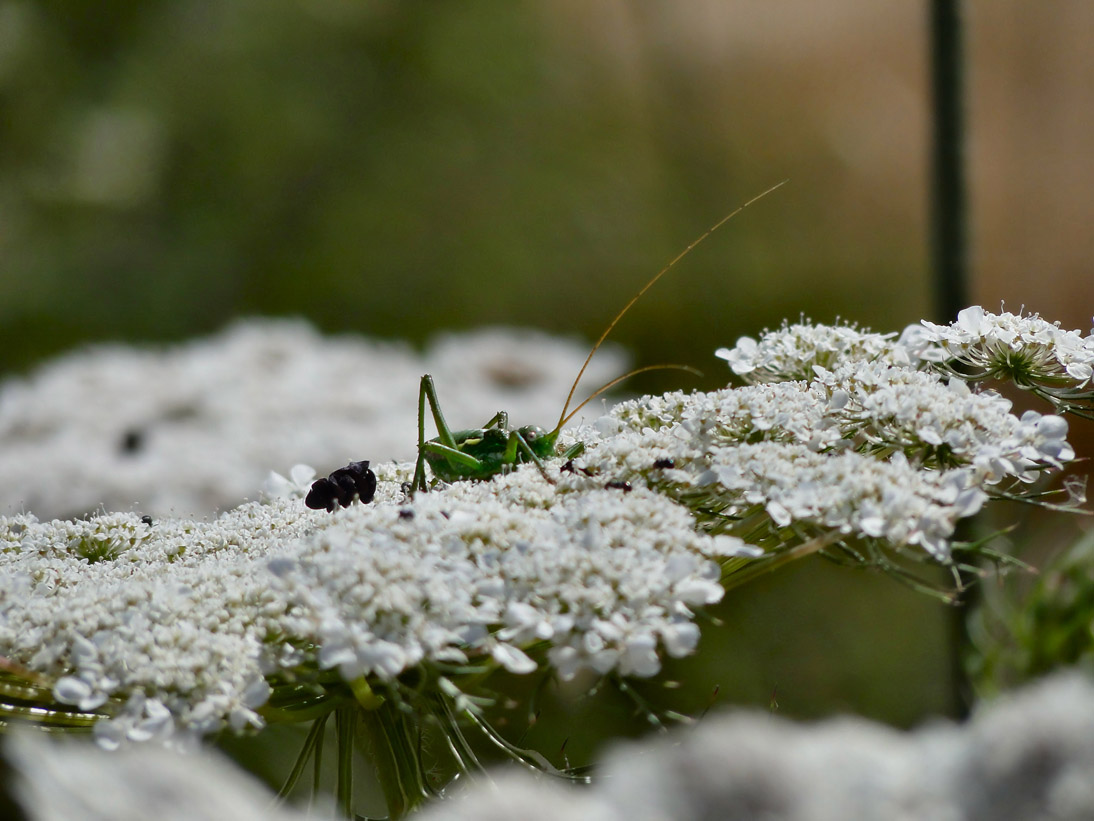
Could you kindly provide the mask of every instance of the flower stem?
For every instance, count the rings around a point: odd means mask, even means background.
[[[423,804],[432,794],[425,777],[421,760],[421,749],[415,724],[393,700],[375,697],[361,704],[356,711],[364,737],[368,740],[368,753],[385,797],[389,820],[394,821],[405,816]]]
[[[336,726],[338,746],[337,778],[336,789],[336,803],[344,817],[352,819],[354,815],[353,790],[353,756],[355,728],[355,707],[347,705],[336,710]]]
[[[788,563],[815,553],[836,542],[845,535],[836,530],[809,540],[786,551],[775,555],[768,559],[762,559],[731,573],[722,582],[722,586],[727,591],[751,581],[776,569]]]

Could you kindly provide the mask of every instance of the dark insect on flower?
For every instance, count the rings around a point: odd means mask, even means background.
[[[605,488],[608,489],[619,489],[626,493],[631,491],[632,489],[630,482],[623,480],[613,480],[606,483]]]
[[[141,518],[141,522],[149,526],[153,525],[153,518],[149,515],[143,515]]]
[[[353,462],[332,472],[328,477],[317,479],[312,485],[305,499],[306,506],[312,509],[324,509],[332,513],[337,506],[347,507],[359,498],[363,504],[373,501],[377,485],[376,475],[369,468],[369,460]]]
[[[594,468],[579,467],[575,466],[573,459],[569,459],[560,469],[561,472],[575,474],[580,473],[586,476],[593,476],[597,472]]]
[[[671,469],[675,467],[675,463],[673,459],[669,458],[661,458],[656,460],[653,464],[653,469]]]

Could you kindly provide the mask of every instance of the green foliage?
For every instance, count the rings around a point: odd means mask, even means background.
[[[501,323],[592,335],[632,289],[739,199],[784,176],[795,177],[796,195],[780,197],[781,208],[750,214],[748,229],[719,239],[716,252],[693,255],[687,275],[637,311],[616,338],[652,361],[706,362],[711,349],[768,321],[844,297],[842,310],[858,317],[855,296],[880,275],[877,260],[906,276],[868,300],[889,299],[889,316],[904,322],[916,266],[902,261],[919,240],[915,229],[903,240],[865,228],[865,246],[819,226],[815,241],[779,235],[824,194],[809,190],[792,157],[756,153],[746,138],[748,115],[722,123],[699,122],[688,111],[702,89],[679,90],[696,79],[674,73],[633,33],[652,80],[636,86],[581,9],[531,3],[261,2],[204,3],[197,0],[96,4],[0,3],[0,251],[0,373],[91,338],[167,339],[201,334],[245,313],[306,315],[324,328],[419,340],[440,328]],[[857,261],[831,256],[853,246]],[[714,71],[703,83],[726,82]]]
[[[971,649],[967,662],[971,678],[979,690],[986,695],[1026,682],[1061,668],[1079,666],[1094,674],[1094,535],[1094,530],[1081,536],[1051,560],[1032,580],[1027,576],[996,586],[985,585],[985,601],[970,619]]]

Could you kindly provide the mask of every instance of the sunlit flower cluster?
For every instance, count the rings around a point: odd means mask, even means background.
[[[258,711],[270,693],[265,676],[301,664],[338,671],[344,680],[390,681],[415,665],[489,660],[515,673],[529,673],[539,667],[525,649],[541,643],[557,673],[568,678],[583,669],[649,677],[660,669],[660,653],[676,656],[694,651],[698,638],[693,609],[721,599],[720,559],[757,553],[735,537],[698,534],[689,510],[652,491],[586,490],[550,482],[528,466],[492,483],[464,483],[402,501],[398,480],[408,478],[408,466],[381,470],[383,492],[376,503],[329,514],[304,510],[298,494],[247,504],[210,522],[164,520],[148,525],[131,515],[111,515],[80,522],[38,522],[30,515],[0,520],[0,654],[55,678],[54,698],[88,711],[117,698],[113,718],[96,724],[97,738],[106,746],[151,739],[181,743],[227,726],[237,730],[263,723]]]
[[[1075,457],[1066,440],[1068,425],[1064,419],[1028,411],[1020,418],[1012,414],[1010,401],[992,392],[973,393],[964,381],[878,362],[849,362],[830,370],[817,366],[812,381],[767,383],[703,394],[672,393],[618,404],[610,417],[633,431],[683,425],[687,431],[702,431],[712,445],[730,446],[761,441],[803,444],[813,451],[855,450],[885,458],[897,452],[919,468],[974,468],[977,483],[994,484],[1011,477],[1030,482],[1047,467],[1057,467]],[[661,458],[672,458],[671,439],[661,443]],[[613,433],[620,428],[605,420],[599,427]]]
[[[775,382],[813,379],[815,366],[828,369],[848,361],[879,361],[897,365],[909,365],[911,361],[906,350],[895,340],[896,334],[880,334],[858,329],[854,324],[824,325],[803,322],[792,324],[785,322],[777,331],[766,331],[759,340],[746,336],[739,339],[733,348],[720,348],[715,355],[726,360],[734,373],[748,383]]]
[[[747,538],[763,542],[785,527],[804,528],[881,539],[892,545],[919,545],[939,560],[948,558],[950,538],[957,520],[976,513],[988,497],[966,470],[926,471],[910,464],[900,452],[886,461],[849,449],[819,452],[801,444],[778,441],[724,444],[724,433],[715,425],[694,418],[672,427],[613,435],[578,463],[582,468],[601,475],[626,477],[629,482],[643,481],[705,515],[706,526],[718,529],[749,528]],[[657,468],[657,461],[671,462],[672,468]],[[635,453],[644,455],[641,463],[636,462]],[[758,523],[754,514],[764,514]]]
[[[1077,330],[1066,331],[1035,314],[1025,316],[1008,312],[995,314],[973,305],[961,311],[956,321],[948,325],[940,325],[926,321],[907,330],[902,339],[918,357],[930,362],[956,362],[970,369],[969,379],[993,378],[1011,379],[1020,385],[1038,382],[1065,383],[1074,388],[1082,388],[1090,381],[1094,372],[1094,336],[1084,336]]]
[[[31,516],[0,518],[0,654],[56,679],[53,696],[84,711],[99,708],[111,697],[128,701],[114,722],[100,722],[95,729],[102,743],[116,746],[124,736],[131,740],[168,739],[179,722],[196,733],[213,732],[227,723],[237,729],[260,723],[253,709],[262,703],[268,690],[260,665],[264,638],[286,607],[261,569],[271,544],[288,543],[314,526],[299,505],[277,507],[251,504],[210,522],[164,519],[150,525],[131,514],[112,514],[75,522],[39,522]]]
[[[1046,467],[1058,467],[1074,458],[1074,451],[1066,440],[1069,424],[1062,417],[1027,411],[1019,418],[1013,414],[1011,401],[991,391],[974,392],[961,379],[951,378],[948,382],[935,373],[894,367],[878,363],[851,363],[830,372],[821,370],[816,381],[828,391],[830,409],[843,434],[862,449],[879,453],[900,452],[918,465],[939,468],[969,466],[977,473],[977,481],[993,485],[1011,476],[1027,483],[1039,477]]]

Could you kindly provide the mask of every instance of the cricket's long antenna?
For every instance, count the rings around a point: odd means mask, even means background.
[[[642,367],[628,372],[613,379],[599,388],[584,400],[559,422],[558,431],[563,426],[591,401],[616,385],[632,376],[648,371],[666,369],[676,369],[685,371],[701,377],[703,373],[695,368],[687,365],[673,364],[661,364]]]
[[[645,292],[697,246],[724,224],[751,205],[786,184],[789,180],[782,180],[744,203],[726,215],[690,244],[645,284],[614,318],[595,343],[574,380],[561,413],[556,430],[560,429],[573,415],[590,400],[626,377],[621,377],[600,389],[586,400],[572,414],[566,415],[579,383],[594,355],[616,325]],[[643,368],[625,375],[629,376],[647,369]]]

